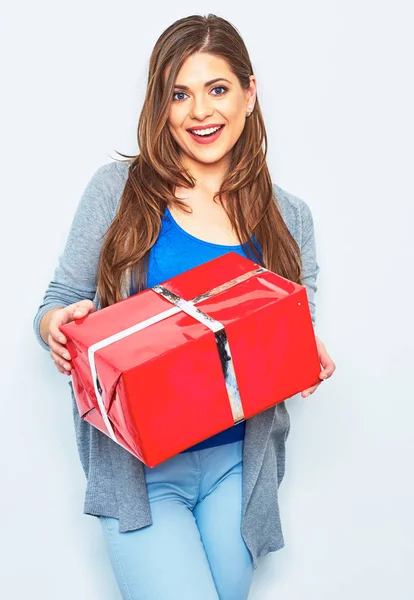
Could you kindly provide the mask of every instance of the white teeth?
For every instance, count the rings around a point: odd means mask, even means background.
[[[201,136],[210,134],[219,130],[221,126],[216,127],[200,130],[191,130],[191,132],[197,135]]]

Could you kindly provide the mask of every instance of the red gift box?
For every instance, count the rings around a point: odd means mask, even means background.
[[[291,282],[232,251],[155,286],[59,328],[67,338],[67,346],[72,358],[72,384],[80,416],[106,434],[151,468],[178,453],[270,407],[319,382],[320,365],[305,286]]]

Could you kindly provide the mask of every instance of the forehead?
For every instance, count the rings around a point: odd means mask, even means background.
[[[223,57],[207,53],[199,52],[188,57],[184,62],[180,70],[174,83],[178,85],[182,84],[191,87],[204,82],[210,79],[214,79],[220,77],[224,77],[232,81],[237,79],[232,72],[228,63]],[[170,66],[165,69],[164,80],[169,76]]]

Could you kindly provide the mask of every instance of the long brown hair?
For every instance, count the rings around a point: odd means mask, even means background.
[[[156,241],[161,227],[161,218],[167,205],[187,208],[174,194],[175,186],[194,187],[196,182],[180,161],[180,149],[166,125],[176,77],[185,60],[196,52],[212,53],[224,58],[244,89],[248,88],[253,70],[246,47],[236,28],[223,18],[210,14],[206,16],[195,15],[180,19],[167,28],[157,40],[150,59],[146,94],[138,125],[138,145],[140,153],[134,157],[117,152],[128,159],[132,159],[117,213],[105,237],[99,261],[97,291],[102,309],[128,296],[132,277],[135,292],[146,288],[149,252]],[[301,266],[300,249],[285,224],[275,201],[272,183],[266,162],[267,138],[262,114],[256,94],[255,108],[247,119],[242,133],[233,148],[228,171],[218,192],[215,196],[224,208],[240,241],[249,257],[256,262],[290,280],[301,283]],[[261,257],[251,239],[253,234],[261,250]],[[164,81],[167,66],[169,69],[168,78]]]

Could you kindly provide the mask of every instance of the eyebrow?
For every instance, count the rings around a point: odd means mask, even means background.
[[[224,78],[215,78],[215,79],[208,81],[204,84],[204,87],[207,87],[219,81],[225,81],[231,84],[232,82]],[[184,90],[189,90],[189,87],[184,85],[176,85],[173,87],[179,89]]]

